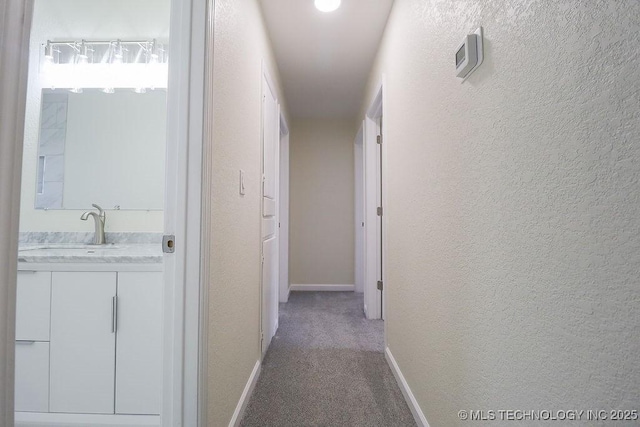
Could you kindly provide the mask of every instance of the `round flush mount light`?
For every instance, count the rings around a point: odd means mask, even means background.
[[[323,12],[331,12],[335,10],[340,7],[341,1],[342,0],[315,0],[315,7],[319,10]]]

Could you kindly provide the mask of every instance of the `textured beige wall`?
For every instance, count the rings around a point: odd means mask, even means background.
[[[432,427],[466,425],[456,417],[460,409],[637,409],[640,392],[640,285],[640,106],[640,4],[636,1],[453,1],[396,0],[369,83],[367,106],[382,72],[386,77],[385,121],[388,188],[386,208],[388,255],[386,288],[388,345]],[[483,24],[487,57],[481,68],[463,85],[454,75],[454,53],[463,36]]]
[[[290,283],[295,284],[354,284],[354,164],[353,143],[355,132],[352,120],[317,120],[299,119],[292,122],[290,136]]]
[[[278,76],[257,0],[216,0],[214,46],[214,122],[212,178],[213,185],[211,218],[212,226],[212,242],[209,311],[209,350],[208,427],[227,426],[255,364],[259,360],[260,298],[261,108],[262,64],[264,58],[271,75],[278,85]],[[239,169],[244,170],[246,194],[239,196]]]

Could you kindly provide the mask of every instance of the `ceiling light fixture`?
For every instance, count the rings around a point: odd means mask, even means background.
[[[331,12],[339,8],[340,4],[341,4],[341,0],[315,0],[314,4],[317,9],[323,12]]]

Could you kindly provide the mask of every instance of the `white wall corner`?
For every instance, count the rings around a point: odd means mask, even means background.
[[[400,369],[389,348],[385,347],[385,357],[391,369],[402,392],[406,402],[416,422],[419,427],[429,427],[429,424],[415,397],[412,392]]]
[[[289,291],[355,291],[355,285],[353,284],[292,284]]]
[[[247,382],[233,414],[231,419],[229,423],[229,427],[237,427],[239,426],[249,402],[254,389],[258,379],[261,371],[261,364],[260,360],[257,360],[255,365]]]

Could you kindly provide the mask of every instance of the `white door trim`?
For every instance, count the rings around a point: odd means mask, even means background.
[[[386,223],[384,214],[385,208],[384,199],[381,205],[383,209],[382,223],[383,235],[379,233],[379,225],[377,213],[379,188],[378,184],[380,167],[382,170],[382,193],[386,194],[385,138],[386,130],[386,124],[382,130],[382,149],[383,157],[382,165],[378,164],[377,121],[383,114],[384,90],[384,74],[381,81],[378,85],[373,99],[367,112],[364,125],[365,185],[365,274],[364,295],[367,319],[382,319],[384,311],[381,302],[381,292],[377,288],[377,281],[381,279],[386,287],[384,269],[380,278],[380,260],[384,264],[385,259]],[[380,241],[382,237],[382,249],[380,248]],[[379,254],[382,250],[382,260]]]
[[[203,157],[211,154],[203,149],[205,97],[205,67],[210,66],[211,50],[207,51],[207,39],[212,47],[214,0],[171,0],[170,67],[167,106],[167,171],[165,213],[165,233],[176,235],[175,253],[164,255],[165,281],[164,298],[165,302],[164,313],[163,376],[161,425],[165,427],[176,426],[206,426],[206,401],[199,401],[199,391],[206,391],[206,322],[207,286],[201,286],[202,269],[206,271],[208,263],[200,263],[202,253],[208,254],[210,234],[208,218],[203,214],[203,189]]]
[[[279,208],[278,220],[280,225],[279,230],[279,285],[278,298],[279,302],[286,303],[288,300],[290,292],[289,273],[289,204],[290,148],[290,134],[286,119],[281,110],[280,115],[280,120],[279,155],[280,159],[279,166],[279,174],[280,178],[279,187],[279,196],[278,200]]]
[[[29,39],[33,7],[33,0],[4,0],[0,6],[0,207],[0,257],[0,425],[11,427],[14,423],[14,392],[15,320],[19,219],[24,127],[28,66]]]
[[[355,263],[355,292],[364,292],[365,265],[364,260],[365,244],[364,227],[365,217],[364,219],[365,209],[364,202],[365,198],[364,183],[365,160],[364,151],[364,121],[363,121],[354,140],[354,201],[354,205],[355,249],[355,255],[354,259]],[[365,315],[368,306],[365,302]]]

